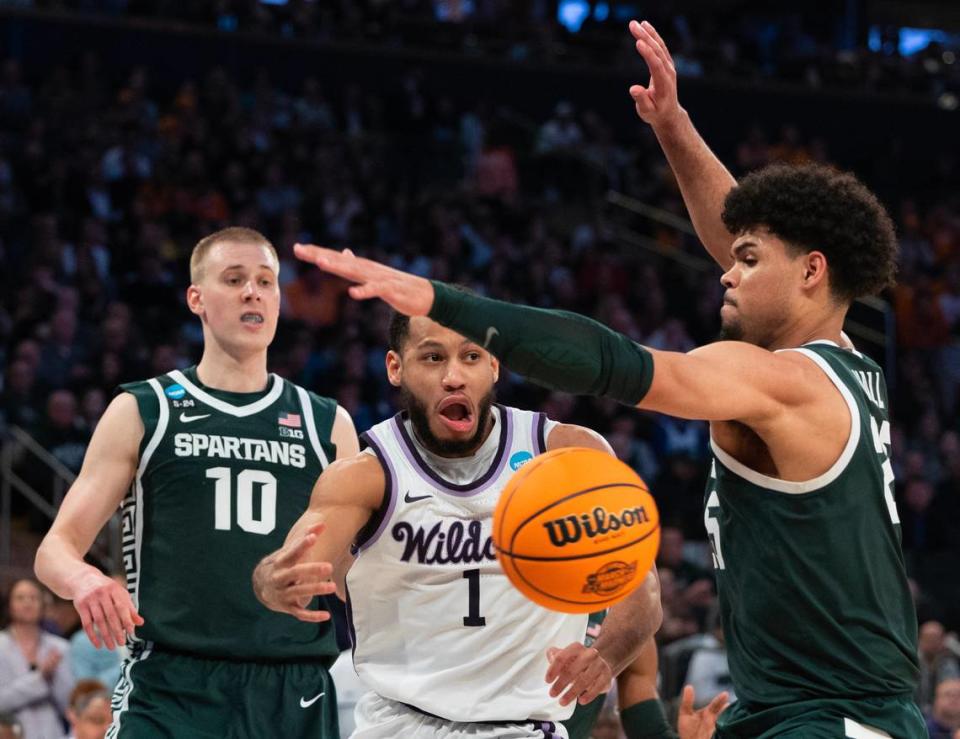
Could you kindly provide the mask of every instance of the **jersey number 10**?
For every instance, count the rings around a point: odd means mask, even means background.
[[[275,476],[266,470],[245,469],[238,473],[236,479],[236,522],[240,529],[249,533],[264,535],[270,534],[276,526],[276,512],[277,484]],[[206,477],[215,480],[215,530],[230,530],[232,526],[232,470],[227,467],[214,467],[206,470]],[[260,509],[258,518],[254,516],[254,485],[260,485]]]

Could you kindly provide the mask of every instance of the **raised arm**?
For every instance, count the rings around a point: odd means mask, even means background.
[[[321,475],[315,485],[308,508],[289,532],[283,548],[265,557],[253,572],[253,589],[259,601],[272,610],[287,613],[305,621],[317,622],[329,620],[330,616],[326,611],[307,610],[306,606],[314,596],[333,594],[337,588],[333,580],[335,565],[348,553],[351,543],[383,501],[385,478],[379,461],[371,454],[362,453],[334,462]]]
[[[629,89],[639,117],[651,126],[677,179],[685,203],[698,236],[712,257],[726,270],[732,265],[732,258],[729,252],[733,237],[722,222],[721,215],[726,194],[736,185],[735,179],[710,149],[695,128],[686,110],[681,107],[678,100],[676,71],[669,50],[650,22],[630,21],[629,28],[638,50],[650,70],[650,81],[646,87],[636,84]]]
[[[126,392],[113,399],[102,417],[93,435],[80,472],[64,499],[56,518],[38,550],[35,562],[36,577],[59,596],[72,600],[81,618],[84,629],[93,644],[98,647],[103,643],[110,649],[125,642],[125,634],[133,634],[135,626],[143,623],[126,590],[118,583],[83,560],[96,536],[120,505],[135,476],[144,429],[135,398]]]

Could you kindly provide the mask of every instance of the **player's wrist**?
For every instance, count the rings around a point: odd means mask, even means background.
[[[652,125],[655,134],[662,145],[673,143],[681,139],[683,135],[689,127],[691,122],[688,113],[683,107],[678,105],[674,111],[664,116]]]

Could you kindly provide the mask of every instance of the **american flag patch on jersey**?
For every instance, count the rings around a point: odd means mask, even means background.
[[[289,413],[280,413],[278,421],[279,425],[295,428],[301,428],[301,417],[299,414]]]

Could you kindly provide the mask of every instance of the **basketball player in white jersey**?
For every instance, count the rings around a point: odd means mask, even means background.
[[[499,368],[497,360],[476,344],[424,317],[410,319],[397,315],[391,325],[391,347],[386,360],[389,381],[403,392],[406,411],[362,434],[368,448],[355,457],[334,463],[318,480],[308,510],[290,532],[285,548],[264,559],[254,573],[254,589],[264,605],[311,622],[326,617],[303,607],[313,595],[333,592],[333,564],[355,555],[346,577],[347,607],[354,644],[354,665],[370,691],[357,705],[355,739],[440,737],[566,737],[560,722],[572,713],[576,700],[585,704],[604,691],[658,628],[661,617],[658,582],[653,571],[632,595],[610,610],[601,636],[589,649],[583,645],[588,616],[554,613],[531,602],[510,584],[496,560],[491,539],[492,514],[503,486],[518,467],[544,451],[572,445],[612,452],[603,437],[583,427],[555,423],[541,414],[497,405],[492,401]]]

